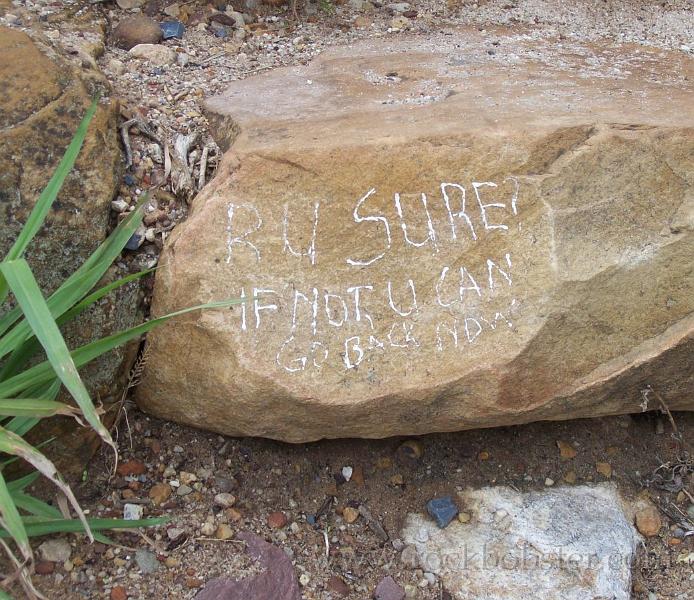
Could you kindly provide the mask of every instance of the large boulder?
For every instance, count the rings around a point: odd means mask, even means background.
[[[633,412],[657,407],[650,385],[675,409],[694,409],[694,114],[691,103],[694,60],[686,55],[634,47],[539,40],[527,35],[459,29],[428,37],[399,37],[330,50],[306,66],[284,69],[236,83],[206,105],[221,144],[230,147],[214,181],[195,201],[190,219],[171,236],[158,270],[153,308],[156,315],[196,303],[235,297],[246,301],[233,309],[193,313],[152,333],[147,374],[139,390],[139,405],[155,415],[229,434],[265,436],[295,442],[342,436],[379,437]]]
[[[23,32],[0,27],[0,258],[6,254],[24,225],[40,193],[47,183],[96,93],[107,91],[105,80],[98,72],[76,67],[56,49],[33,40]],[[102,101],[90,126],[88,134],[75,166],[47,217],[46,222],[28,248],[27,257],[42,288],[47,293],[54,291],[103,241],[108,233],[111,201],[118,188],[123,166],[117,132],[117,111],[113,103]],[[138,317],[139,285],[134,284],[121,289],[115,296],[105,299],[65,330],[71,348],[134,324]],[[132,348],[121,348],[102,357],[84,369],[83,373],[93,395],[104,401],[120,395],[124,378],[132,363]]]

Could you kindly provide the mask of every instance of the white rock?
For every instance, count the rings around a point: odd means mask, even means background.
[[[176,52],[168,47],[156,44],[138,44],[129,50],[130,56],[147,60],[149,62],[157,66],[163,66],[173,64],[176,62]]]
[[[229,493],[220,493],[215,496],[214,501],[215,504],[224,508],[228,508],[233,506],[236,501],[236,497]]]
[[[346,466],[341,469],[341,473],[346,482],[349,482],[352,476],[353,472],[353,468],[350,466]]]
[[[141,8],[145,4],[147,0],[116,0],[117,5],[122,9],[127,10],[137,8]]]
[[[176,2],[164,8],[163,12],[168,16],[175,18],[179,16],[180,14],[180,7],[179,3]]]
[[[467,525],[455,521],[442,531],[427,517],[417,514],[408,514],[402,534],[403,541],[415,547],[421,569],[438,577],[456,600],[482,597],[488,600],[527,600],[527,591],[532,589],[535,597],[571,600],[600,597],[629,600],[631,588],[631,564],[639,538],[624,510],[614,486],[606,484],[593,487],[582,486],[543,490],[538,492],[520,493],[505,487],[486,488],[461,492],[460,497],[465,506],[479,517]],[[502,514],[506,515],[501,524],[496,517]],[[422,529],[428,530],[428,536],[422,536]]]
[[[63,563],[69,559],[71,555],[71,547],[68,541],[61,538],[51,539],[44,542],[38,547],[42,558],[47,561]]]
[[[396,3],[392,3],[388,4],[386,8],[391,15],[398,15],[403,13],[411,9],[411,5],[406,2],[400,2]]]
[[[144,510],[143,505],[126,503],[123,512],[125,520],[138,520],[143,518]]]
[[[111,202],[111,207],[115,212],[122,213],[127,211],[129,207],[129,203],[122,198],[118,198]]]

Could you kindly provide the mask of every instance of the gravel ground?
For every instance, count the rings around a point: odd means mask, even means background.
[[[646,485],[656,467],[677,462],[678,448],[666,418],[652,414],[425,436],[401,450],[403,439],[330,441],[293,446],[257,439],[229,439],[149,418],[130,407],[120,425],[121,469],[112,478],[110,458],[105,452],[94,460],[76,491],[93,516],[122,516],[126,504],[142,508],[145,516],[169,516],[169,524],[142,533],[115,533],[116,548],[72,538],[68,561],[43,563],[35,581],[48,598],[192,598],[206,581],[219,575],[242,576],[258,570],[234,536],[241,531],[253,531],[282,548],[293,562],[306,599],[340,598],[336,576],[349,587],[349,599],[367,599],[383,576],[390,575],[407,589],[408,597],[429,600],[446,598],[440,582],[402,562],[398,532],[408,511],[422,511],[429,498],[473,486],[507,484],[522,490],[595,481],[612,480],[626,497],[648,494],[668,515],[660,534],[646,540],[634,569],[634,598],[691,598],[694,576],[690,563],[693,536],[683,539],[676,523],[678,511],[691,511],[692,476],[684,477],[684,491]],[[377,36],[422,35],[459,23],[490,29],[502,24],[534,35],[587,41],[608,37],[616,43],[638,43],[691,54],[694,47],[694,8],[691,1],[492,0],[487,2],[413,1],[403,17],[384,6],[357,0],[338,5],[325,0],[296,6],[297,19],[291,6],[257,6],[242,33],[230,30],[228,38],[218,38],[206,23],[195,25],[196,12],[208,10],[204,1],[180,2],[180,16],[190,22],[183,39],[163,42],[178,53],[176,64],[158,67],[110,44],[110,30],[130,12],[112,2],[0,0],[0,22],[24,29],[68,51],[84,69],[103,69],[120,104],[123,120],[137,118],[139,122],[130,132],[133,160],[113,213],[128,211],[140,190],[155,184],[161,187],[149,210],[164,212],[137,253],[127,257],[137,266],[154,266],[165,236],[187,214],[188,198],[174,191],[165,165],[165,146],[172,150],[178,135],[197,134],[188,159],[196,185],[200,181],[201,159],[207,153],[204,180],[212,178],[219,152],[202,111],[201,99],[222,91],[228,82],[280,66],[304,63],[329,46]],[[674,415],[684,439],[694,438],[694,413]],[[159,21],[169,18],[161,11],[172,3],[153,0],[142,9]],[[561,458],[559,441],[574,445],[576,457]],[[350,509],[366,506],[378,524],[370,523]],[[220,492],[233,495],[223,507],[215,498]],[[353,467],[349,483],[341,476],[343,467]]]

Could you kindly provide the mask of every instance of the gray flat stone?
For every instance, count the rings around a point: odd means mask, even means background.
[[[505,487],[487,488],[461,492],[461,505],[473,515],[469,524],[455,521],[443,530],[427,517],[417,514],[408,515],[402,535],[403,540],[415,548],[420,569],[437,575],[456,600],[484,599],[489,600],[527,600],[529,595],[540,599],[591,600],[596,598],[629,599],[631,587],[631,565],[639,537],[626,514],[615,488],[609,484],[592,487],[584,486],[520,493]]]

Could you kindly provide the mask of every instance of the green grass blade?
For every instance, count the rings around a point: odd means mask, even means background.
[[[78,415],[79,411],[74,407],[58,402],[33,398],[13,398],[9,399],[0,399],[0,416],[15,416],[39,418],[44,418],[59,415],[71,416],[73,417]]]
[[[67,176],[72,169],[85,139],[89,124],[97,109],[99,98],[95,98],[86,113],[59,164],[46,186],[40,195],[19,235],[4,260],[9,261],[16,260],[22,256],[28,245],[43,224],[46,216],[57,196]],[[9,292],[8,283],[0,272],[0,306],[5,300]]]
[[[83,525],[77,519],[48,519],[42,522],[30,522],[25,525],[26,532],[29,537],[41,536],[56,533],[80,532],[84,531]],[[151,518],[138,520],[108,519],[89,519],[89,526],[95,531],[127,529],[156,526],[165,524],[170,520],[166,517]],[[0,538],[12,537],[5,529],[0,529]]]
[[[17,492],[11,495],[16,505],[20,509],[30,513],[35,516],[45,519],[63,519],[64,517],[58,509],[37,498],[22,492]],[[25,525],[30,522],[23,516],[23,521]]]
[[[75,350],[71,354],[76,366],[81,367],[97,357],[143,334],[173,318],[197,310],[226,308],[244,301],[236,299],[224,301],[213,302],[180,310],[165,316],[159,317],[137,326],[83,346]],[[23,372],[0,383],[0,396],[11,397],[25,390],[31,385],[44,383],[56,376],[48,362],[43,362]]]
[[[3,274],[27,320],[45,351],[46,355],[56,374],[73,397],[80,408],[84,417],[101,438],[115,449],[115,445],[108,431],[101,422],[87,390],[81,379],[70,353],[43,297],[36,281],[25,259],[18,260],[0,263],[0,270]],[[10,397],[10,393],[6,395],[0,393],[0,397]]]
[[[149,269],[126,276],[101,288],[83,299],[69,310],[61,315],[56,321],[59,327],[75,318],[85,310],[112,291],[155,271],[155,269]],[[12,352],[0,370],[0,382],[20,372],[40,348],[38,341],[32,336]]]
[[[0,471],[0,512],[2,516],[3,525],[9,535],[14,541],[25,559],[30,559],[33,555],[29,544],[28,535],[14,501],[7,486],[4,477]]]
[[[35,396],[41,399],[48,400],[56,400],[62,384],[59,379],[55,378],[52,382],[30,387],[27,396]],[[41,420],[34,417],[18,417],[13,418],[4,427],[18,435],[23,436]]]
[[[7,593],[0,589],[0,600],[13,600],[11,596]]]
[[[7,487],[12,494],[23,491],[26,487],[30,485],[38,478],[40,474],[36,471],[29,474],[20,478],[7,483]]]

